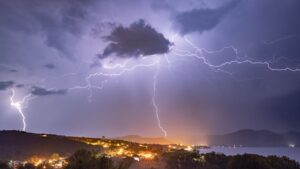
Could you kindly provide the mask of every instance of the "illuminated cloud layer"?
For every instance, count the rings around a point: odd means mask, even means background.
[[[300,69],[299,47],[300,31],[300,1],[296,0],[283,1],[265,0],[227,0],[223,1],[207,0],[189,0],[185,1],[175,0],[126,1],[122,0],[111,1],[107,0],[63,0],[57,1],[35,0],[22,1],[20,0],[0,1],[0,129],[23,129],[26,121],[26,131],[75,135],[98,136],[117,136],[129,134],[138,134],[152,136],[163,136],[167,133],[168,137],[199,135],[203,133],[223,133],[245,128],[274,130],[279,132],[292,130],[300,131],[299,99]],[[20,104],[24,98],[28,98],[25,104]]]

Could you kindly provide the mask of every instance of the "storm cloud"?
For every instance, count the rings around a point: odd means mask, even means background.
[[[0,90],[6,90],[8,88],[13,86],[14,84],[14,82],[12,81],[0,81]]]
[[[53,64],[48,63],[50,64],[45,64],[44,67],[49,69],[53,69],[57,67]]]
[[[34,95],[40,96],[55,95],[62,95],[67,93],[67,90],[65,89],[55,90],[57,89],[46,89],[41,87],[33,86],[32,89],[31,93]]]
[[[71,39],[73,40],[81,36],[84,22],[87,14],[86,11],[87,6],[91,3],[91,0],[85,1],[80,0],[70,1],[65,0],[63,1],[28,1],[30,2],[14,1],[7,2],[9,1],[0,1],[0,16],[1,27],[4,29],[0,31],[0,33],[8,34],[6,32],[19,32],[31,35],[42,35],[44,38],[44,43],[49,47],[55,49],[67,57],[71,57],[71,53],[69,47],[67,39]],[[45,8],[50,10],[44,10]]]
[[[41,98],[30,101],[24,111],[28,121],[28,131],[46,133],[92,136],[117,136],[129,134],[139,134],[158,137],[162,134],[157,125],[152,103],[153,94],[157,96],[155,100],[159,109],[161,124],[168,132],[169,138],[204,133],[224,133],[244,128],[273,130],[279,132],[293,130],[300,131],[299,119],[300,79],[300,21],[300,0],[227,0],[223,1],[217,0],[152,0],[148,1],[132,0],[97,1],[93,0],[12,0],[6,1],[2,0],[0,7],[0,129],[19,129],[20,125],[19,114],[9,106],[10,88],[15,90],[15,102],[20,101],[29,94]],[[271,68],[282,68],[298,69],[294,71],[273,71],[265,64],[251,64],[247,62],[240,64],[233,62],[246,60],[267,63]],[[160,65],[134,69],[135,65],[155,63],[153,59],[161,59]],[[120,76],[99,76],[102,74],[118,74],[123,72],[123,64],[130,70]],[[153,93],[153,80],[155,73],[157,73],[157,93]],[[232,62],[217,69],[207,64],[221,65],[227,62]],[[106,66],[117,67],[114,69],[106,69]],[[178,128],[179,122],[184,127]],[[166,57],[159,55],[166,53]],[[189,56],[195,54],[200,57]],[[104,87],[101,91],[100,86]]]
[[[13,73],[17,73],[19,71],[15,69],[10,69],[9,72]]]
[[[156,31],[152,26],[148,24],[143,20],[139,20],[139,21],[132,23],[129,27],[119,26],[112,31],[110,35],[104,37],[105,40],[110,42],[108,46],[104,50],[103,54],[98,57],[105,58],[112,54],[116,54],[117,57],[124,57],[122,58],[131,57],[137,57],[156,54],[160,54],[167,53],[171,44],[169,40],[164,37],[164,35]]]
[[[216,9],[203,8],[199,9],[194,9],[190,11],[187,11],[177,14],[175,18],[175,27],[180,30],[179,31],[182,35],[194,32],[202,33],[202,32],[210,30],[217,26],[221,21],[223,17],[237,5],[239,1],[234,1],[226,5]]]

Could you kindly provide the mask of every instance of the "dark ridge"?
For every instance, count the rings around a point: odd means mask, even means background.
[[[10,159],[19,160],[23,160],[34,155],[42,157],[50,157],[53,153],[57,153],[62,156],[66,156],[71,154],[75,152],[76,150],[81,149],[94,150],[98,150],[101,148],[98,146],[94,146],[83,143],[78,141],[72,140],[68,137],[64,136],[54,135],[39,134],[29,133],[21,131],[15,131],[9,130],[11,131],[0,131],[0,159],[7,160],[12,160]]]

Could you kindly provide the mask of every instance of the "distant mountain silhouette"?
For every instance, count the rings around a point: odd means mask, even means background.
[[[300,146],[300,133],[296,132],[292,132],[282,133],[283,134],[273,132],[266,130],[252,130],[246,129],[244,130],[239,130],[239,131],[223,135],[208,135],[206,138],[209,145],[210,146],[232,146],[257,147],[281,147],[296,146]]]
[[[144,137],[137,135],[127,135],[127,136],[112,138],[114,139],[127,141],[139,143],[156,144],[172,144],[174,143],[169,140],[165,138],[160,137],[156,138]]]
[[[91,150],[94,149],[99,149],[99,147],[89,145],[69,139],[68,137],[54,135],[36,134],[18,131],[0,131],[0,159],[7,159],[22,160],[26,158],[30,157],[34,155],[37,155],[41,157],[48,157],[54,153],[58,153],[61,155],[66,155],[74,153],[77,150],[83,148]]]

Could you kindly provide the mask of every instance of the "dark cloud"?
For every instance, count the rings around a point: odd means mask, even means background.
[[[16,87],[18,88],[22,88],[26,85],[21,84],[17,84]]]
[[[15,69],[10,69],[9,72],[16,73],[19,71]]]
[[[214,33],[215,39],[211,40],[219,44],[230,44],[236,46],[242,53],[245,49],[245,55],[259,59],[265,59],[269,60],[273,58],[274,55],[291,59],[291,57],[296,58],[295,56],[298,56],[298,49],[300,30],[300,1],[294,0],[285,1],[263,0],[265,1],[257,0],[251,1],[241,1],[237,8],[231,11],[223,22],[216,28]]]
[[[55,49],[64,54],[64,56],[71,57],[71,55],[67,40],[71,35],[74,37],[79,37],[81,36],[87,13],[86,11],[92,0],[82,1],[84,0],[77,0],[71,1],[67,0],[57,1],[37,1],[33,0],[25,2],[21,2],[13,0],[11,1],[0,1],[0,19],[1,27],[6,29],[10,32],[22,32],[28,34],[34,34],[43,35],[45,44],[50,47]],[[3,32],[6,34],[8,32]]]
[[[158,79],[157,94],[157,102],[160,106],[162,126],[167,129],[171,137],[177,135],[215,132],[222,133],[242,128],[267,129],[282,131],[291,129],[300,131],[299,93],[300,76],[299,72],[281,71],[270,71],[266,65],[232,64],[222,67],[222,71],[215,71],[200,60],[193,57],[178,57],[176,53],[181,54],[192,52],[206,58],[209,63],[217,65],[234,60],[270,61],[272,67],[281,68],[288,66],[293,68],[300,67],[300,38],[300,0],[242,0],[238,5],[236,0],[215,1],[201,0],[163,0],[145,1],[135,0],[97,1],[95,5],[85,0],[31,0],[23,1],[17,0],[1,1],[0,5],[0,89],[1,93],[0,112],[11,111],[7,104],[10,88],[16,88],[16,101],[30,93],[43,99],[37,103],[29,103],[28,118],[31,130],[55,133],[89,135],[118,135],[126,133],[139,133],[149,135],[161,134],[158,127],[154,126],[153,109],[151,104],[153,79],[153,70],[143,70],[113,79],[106,84],[105,90],[93,93],[93,103],[87,104],[88,90],[69,91],[66,86],[85,86],[86,75],[100,71],[102,62],[95,54],[100,52],[104,58],[119,57],[113,64],[117,64],[119,58],[138,57],[145,55],[168,52],[171,43],[160,32],[169,31],[170,25],[175,26],[182,35],[193,33],[189,38],[194,44],[203,50],[198,52],[181,38],[176,38],[176,49],[186,50],[169,53],[171,73],[166,67],[161,69]],[[0,113],[0,128],[9,129],[19,127],[18,120],[13,120],[10,114]],[[71,57],[74,53],[78,54],[78,63],[56,57],[58,55]],[[91,78],[91,84],[101,85],[105,78]],[[67,72],[79,72],[75,76],[59,77]],[[188,128],[177,129],[178,122]],[[105,43],[98,40],[107,34]],[[141,17],[150,22],[137,21]],[[238,52],[230,48],[224,46],[234,46]],[[98,51],[96,45],[105,50]],[[45,66],[47,62],[55,66]],[[130,123],[137,120],[140,124]],[[47,123],[39,119],[46,118]],[[81,112],[88,112],[88,116]],[[145,126],[139,131],[141,125]],[[126,124],[132,124],[131,128]],[[90,130],[97,128],[101,130]]]
[[[12,81],[0,81],[0,90],[6,90],[8,88],[13,86],[14,84],[14,82]]]
[[[117,57],[138,57],[148,55],[168,53],[169,49],[170,44],[171,45],[170,41],[165,38],[162,34],[158,32],[152,27],[143,20],[138,21],[133,23],[128,27],[119,26],[114,29],[109,36],[104,37],[105,40],[110,42],[108,46],[104,50],[103,54],[98,57],[103,58],[107,57],[112,54],[116,54]]]
[[[89,4],[90,0],[86,1],[78,0],[73,1],[66,1],[61,4],[65,6],[60,10],[60,19],[58,19],[54,16],[48,13],[41,12],[39,11],[34,14],[35,17],[39,22],[43,32],[46,34],[47,38],[45,42],[49,47],[52,47],[62,52],[68,56],[71,57],[65,38],[70,34],[76,37],[81,36],[82,32],[82,27],[87,14],[86,9],[86,5]]]
[[[57,89],[46,89],[41,87],[33,86],[32,89],[31,93],[34,95],[40,96],[55,95],[62,95],[67,93],[67,90],[65,89],[55,90]]]
[[[53,64],[45,64],[44,67],[49,69],[53,69],[57,67]]]
[[[198,32],[201,33],[205,31],[213,29],[217,24],[221,22],[222,18],[237,5],[239,1],[235,0],[234,1],[226,5],[216,9],[203,8],[199,9],[194,9],[190,11],[186,11],[179,14],[175,16],[175,26],[179,31],[182,34],[186,34],[194,32]]]

